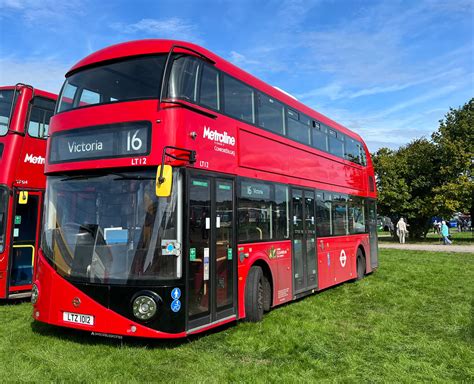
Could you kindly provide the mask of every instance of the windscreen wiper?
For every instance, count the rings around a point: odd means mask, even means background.
[[[138,175],[129,175],[118,173],[109,173],[116,176],[118,176],[112,180],[155,180],[155,177],[145,177]]]
[[[100,177],[105,175],[103,174],[97,174],[95,175],[75,175],[66,177],[63,179],[61,179],[61,181],[78,180],[82,180],[82,179],[86,180],[87,179]]]
[[[155,180],[155,177],[145,177],[138,175],[130,175],[119,173],[114,172],[110,172],[108,173],[101,174],[83,175],[73,175],[60,180],[62,181],[75,180],[86,180],[90,178],[95,178],[109,175],[113,175],[118,176],[112,180]]]

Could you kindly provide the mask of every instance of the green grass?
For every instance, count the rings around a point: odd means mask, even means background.
[[[56,382],[236,382],[380,382],[406,382],[422,381],[447,382],[474,382],[474,283],[474,255],[390,250],[383,249],[380,258],[380,269],[360,282],[344,284],[271,311],[259,324],[241,323],[180,342],[145,341],[129,340],[125,342],[93,337],[88,334],[32,322],[30,304],[0,305],[0,381]]]

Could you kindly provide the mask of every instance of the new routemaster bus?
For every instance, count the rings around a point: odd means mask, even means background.
[[[9,299],[27,297],[31,294],[33,267],[39,244],[41,218],[45,185],[44,167],[46,148],[46,138],[50,119],[53,113],[57,96],[47,92],[35,89],[29,85],[19,84],[15,86],[0,87],[0,299]]]
[[[376,221],[374,172],[367,149],[361,137],[201,47],[183,42],[164,40],[141,40],[108,47],[83,59],[68,72],[51,123],[45,171],[47,175],[43,237],[33,295],[35,320],[100,334],[166,338],[179,338],[240,319],[259,321],[268,309],[348,280],[359,279],[377,267]]]

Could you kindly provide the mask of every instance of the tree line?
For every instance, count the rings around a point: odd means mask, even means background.
[[[401,216],[408,219],[411,236],[417,238],[426,236],[431,226],[431,219],[434,215],[448,219],[456,212],[469,213],[474,219],[474,97],[469,102],[457,109],[451,108],[441,121],[438,130],[432,134],[430,139],[424,137],[416,139],[406,145],[394,150],[387,148],[382,148],[372,155],[376,175],[378,191],[378,211],[379,215],[389,216],[393,220]]]

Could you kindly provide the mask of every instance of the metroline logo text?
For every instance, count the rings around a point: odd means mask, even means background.
[[[31,154],[26,154],[24,161],[25,163],[36,164],[44,165],[45,163],[45,158],[41,156],[35,156]]]
[[[227,144],[234,146],[236,141],[234,137],[229,135],[225,130],[223,134],[218,132],[217,130],[213,130],[209,127],[204,126],[203,138],[204,138],[215,141],[220,143]]]

